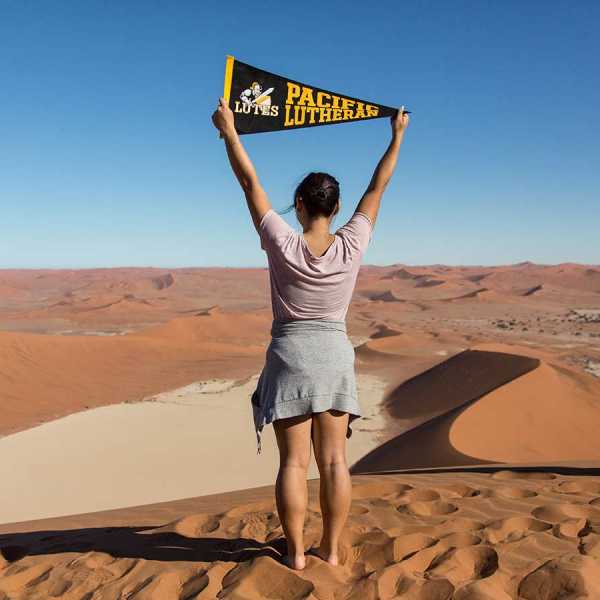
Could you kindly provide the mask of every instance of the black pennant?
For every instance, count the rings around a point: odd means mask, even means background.
[[[371,119],[395,116],[399,110],[393,108],[347,96],[298,82],[257,68],[239,61],[232,56],[228,56],[226,62],[224,92],[224,97],[234,114],[235,128],[239,134],[257,133],[343,123]]]

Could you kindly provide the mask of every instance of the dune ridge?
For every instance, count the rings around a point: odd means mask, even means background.
[[[595,378],[554,366],[529,356],[482,350],[469,350],[460,353],[407,381],[391,392],[385,402],[388,413],[393,419],[418,423],[408,431],[396,435],[353,465],[352,472],[357,474],[406,469],[497,463],[506,463],[598,460],[600,456],[600,439],[595,433],[600,400],[600,382]]]

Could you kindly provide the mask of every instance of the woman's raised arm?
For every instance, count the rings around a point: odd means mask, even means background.
[[[259,180],[254,167],[242,144],[234,125],[234,115],[224,98],[219,98],[219,106],[212,116],[212,121],[224,139],[227,153],[232,169],[238,180],[244,192],[254,225],[258,232],[259,224],[263,216],[272,206]]]
[[[377,166],[368,187],[357,206],[355,212],[361,212],[367,214],[374,226],[378,212],[382,195],[393,173],[397,163],[397,160],[404,133],[409,123],[409,118],[408,114],[404,112],[404,107],[401,107],[395,117],[391,117],[392,135],[392,139],[389,145]]]

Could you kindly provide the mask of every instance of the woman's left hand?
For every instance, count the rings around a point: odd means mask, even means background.
[[[212,121],[216,128],[224,135],[229,132],[235,131],[234,120],[234,116],[225,99],[222,96],[219,100],[219,105],[212,115]]]

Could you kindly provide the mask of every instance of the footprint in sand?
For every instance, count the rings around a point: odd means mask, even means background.
[[[456,575],[462,580],[482,579],[490,576],[495,573],[498,568],[498,556],[495,550],[488,546],[471,546],[457,549],[453,557],[458,567]]]
[[[465,498],[474,497],[482,495],[482,490],[470,487],[471,486],[460,484],[456,484],[454,485],[444,486],[443,488],[439,488],[441,491],[446,493],[452,497],[456,497]]]
[[[551,523],[559,523],[570,519],[585,518],[589,520],[591,524],[600,524],[600,508],[584,504],[568,504],[558,504],[539,506],[532,511],[533,516],[544,521]]]
[[[374,482],[372,483],[366,483],[353,487],[352,492],[352,498],[355,499],[378,498],[387,498],[396,497],[401,495],[414,488],[410,485],[401,483]]]
[[[395,538],[393,542],[393,558],[395,562],[400,562],[412,556],[417,552],[425,548],[432,546],[438,542],[438,540],[432,537],[419,533],[411,533],[413,534],[402,535]]]
[[[435,527],[435,531],[437,535],[445,535],[449,533],[457,532],[457,533],[483,530],[486,526],[482,522],[469,518],[453,516],[453,517],[447,520],[443,523]]]
[[[534,497],[538,495],[535,491],[528,489],[524,488],[507,486],[503,486],[495,489],[492,493],[494,496],[503,498],[512,499],[519,499],[530,498]]]
[[[586,586],[583,577],[579,571],[564,565],[558,560],[549,560],[521,579],[518,588],[518,597],[524,600],[543,600],[565,598],[589,598],[586,592]]]
[[[407,504],[398,506],[397,509],[400,512],[408,512],[413,515],[427,517],[445,515],[456,512],[459,508],[455,505],[441,500],[435,500],[433,501],[420,501],[410,502]]]
[[[429,501],[440,500],[440,495],[437,491],[429,489],[414,489],[407,492],[404,496],[409,502],[420,501],[428,502]]]
[[[600,494],[600,481],[582,479],[577,481],[565,481],[560,483],[555,487],[554,491],[566,494],[586,494],[595,495]]]
[[[488,539],[491,543],[508,542],[517,540],[522,538],[530,533],[547,531],[552,528],[551,524],[540,520],[529,517],[517,516],[499,520],[492,523],[486,527],[486,534]]]
[[[571,519],[555,525],[553,531],[556,537],[569,539],[573,539],[586,536],[591,531],[588,520],[585,518],[580,518],[578,519]]]
[[[448,547],[441,543],[419,552],[409,560],[407,566],[414,575],[431,579],[444,578],[448,580],[455,586],[459,586],[470,580],[474,580],[486,578],[494,574],[498,568],[498,554],[492,547],[484,545],[474,545],[458,548],[452,546]]]

